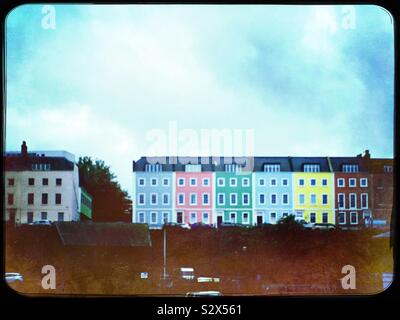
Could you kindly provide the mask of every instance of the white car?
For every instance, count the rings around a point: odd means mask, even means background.
[[[200,291],[196,292],[190,292],[186,293],[186,296],[189,297],[196,297],[213,296],[222,296],[222,293],[218,291]]]
[[[301,223],[304,228],[309,229],[313,229],[315,224],[310,222],[308,222],[303,219],[296,219],[297,222]]]
[[[50,220],[36,220],[38,221],[34,221],[31,225],[45,225],[49,226],[53,224],[52,223]]]
[[[13,282],[23,282],[23,276],[19,273],[14,273],[10,272],[12,273],[5,273],[5,280],[10,283]]]

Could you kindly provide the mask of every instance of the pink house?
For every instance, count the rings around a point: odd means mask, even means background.
[[[212,172],[176,172],[176,212],[177,222],[191,224],[201,222],[205,224],[212,224]]]

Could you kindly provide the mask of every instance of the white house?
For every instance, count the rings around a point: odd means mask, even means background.
[[[4,157],[5,167],[5,203],[6,207],[5,218],[6,221],[15,221],[16,224],[30,223],[35,221],[44,219],[54,221],[76,221],[80,220],[80,204],[81,191],[79,185],[79,179],[78,168],[75,163],[73,155],[64,151],[52,152],[41,151],[28,153],[27,147],[24,141],[21,147],[21,152],[7,152]]]

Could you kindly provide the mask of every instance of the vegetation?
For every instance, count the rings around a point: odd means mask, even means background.
[[[130,222],[131,212],[131,201],[126,191],[122,190],[119,184],[116,180],[116,176],[111,172],[109,166],[105,165],[104,161],[98,160],[93,161],[90,157],[81,157],[77,164],[79,168],[79,177],[81,185],[86,189],[93,198],[92,213],[93,221],[121,221]]]

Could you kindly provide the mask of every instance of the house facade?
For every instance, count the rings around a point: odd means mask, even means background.
[[[24,140],[21,148],[21,152],[9,152],[4,155],[5,167],[5,201],[6,207],[5,220],[17,224],[21,224],[32,223],[38,220],[63,221],[80,221],[80,193],[78,167],[75,163],[73,155],[64,151],[54,152],[39,151],[28,152],[27,146]]]
[[[296,217],[311,223],[328,223],[335,224],[334,197],[334,175],[331,171],[330,165],[327,158],[321,157],[312,157],[307,158],[297,157],[292,159],[293,173],[292,185],[293,183],[294,210]]]
[[[253,186],[253,201],[254,205],[253,220],[255,224],[259,225],[265,223],[275,224],[281,219],[293,213],[292,180],[292,175],[290,162],[288,157],[257,157],[255,160]]]
[[[371,176],[367,170],[365,159],[360,156],[356,157],[334,157],[330,158],[334,172],[335,186],[335,213],[337,224],[343,228],[349,228],[367,226],[372,223],[372,213],[370,203],[370,198]]]

